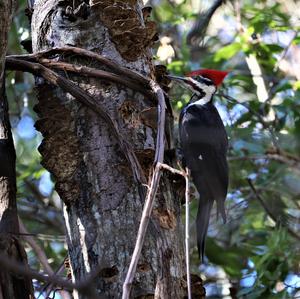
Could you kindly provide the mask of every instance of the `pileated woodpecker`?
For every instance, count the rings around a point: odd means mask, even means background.
[[[205,245],[205,240],[208,228],[211,209],[214,201],[217,201],[217,212],[219,216],[220,212],[225,224],[226,218],[224,203],[227,194],[228,182],[228,167],[226,158],[228,143],[227,135],[224,126],[217,110],[212,101],[217,88],[222,82],[228,72],[205,69],[196,71],[193,71],[185,77],[172,76],[168,75],[169,78],[181,84],[193,92],[191,99],[181,112],[179,122],[179,133],[180,141],[183,157],[183,166],[190,169],[193,181],[200,195],[196,224],[197,230],[197,242],[199,257],[203,261]]]

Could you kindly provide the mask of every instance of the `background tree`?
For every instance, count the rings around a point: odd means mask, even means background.
[[[149,1],[153,8],[153,16],[159,27],[160,40],[153,51],[172,73],[181,74],[189,70],[204,67],[233,70],[215,99],[230,136],[230,193],[227,200],[228,224],[220,226],[216,220],[211,221],[206,253],[208,261],[199,268],[196,250],[193,251],[193,273],[201,273],[206,282],[207,297],[256,298],[296,298],[299,287],[299,171],[300,167],[299,154],[300,111],[299,106],[299,10],[295,1],[228,1],[218,7],[211,19],[204,39],[190,32],[199,17],[199,11],[205,12],[211,1]],[[32,119],[37,117],[31,110],[36,101],[32,89],[32,78],[19,72],[9,72],[7,76],[7,91],[10,107],[10,114],[16,140],[18,184],[19,196],[18,200],[20,215],[30,233],[34,234],[34,239],[44,250],[53,269],[59,268],[66,254],[59,196],[54,192],[50,176],[39,164],[40,157],[36,150],[41,138],[32,127]],[[25,3],[21,3],[14,19],[9,42],[9,54],[22,53],[20,42],[28,38],[29,34],[27,20],[24,14]],[[190,97],[184,90],[174,87],[170,95],[175,113],[179,111]],[[88,110],[70,98],[64,97],[64,104],[84,118]],[[41,258],[28,246],[29,262],[32,268],[42,269]],[[86,63],[82,58],[67,57],[71,62]],[[76,76],[81,87],[89,86],[86,80]],[[135,69],[139,70],[150,63],[144,60]],[[120,87],[106,82],[108,91]],[[132,117],[126,126],[134,125],[136,118]],[[36,291],[43,289],[41,283],[35,283]],[[132,226],[137,230],[138,216]],[[58,121],[65,124],[67,120],[58,117]],[[134,93],[126,89],[132,99]],[[66,152],[62,145],[58,152]],[[197,203],[193,201],[194,209],[195,214]],[[72,15],[67,17],[71,23]],[[139,101],[144,102],[140,94]],[[176,187],[170,184],[170,190]],[[132,241],[136,232],[132,232]],[[97,121],[103,122],[98,116]],[[68,75],[74,81],[73,75]],[[171,249],[178,247],[174,244]],[[188,33],[190,38],[186,41]]]
[[[18,236],[19,230],[16,197],[16,159],[8,111],[8,105],[5,90],[5,57],[7,49],[7,38],[14,10],[15,1],[1,1],[0,4],[0,90],[0,159],[1,163],[0,172],[0,246],[1,254],[27,265],[27,259],[26,254]],[[0,298],[10,298],[14,299],[21,298],[27,299],[32,298],[33,293],[32,286],[30,279],[8,272],[0,271]]]

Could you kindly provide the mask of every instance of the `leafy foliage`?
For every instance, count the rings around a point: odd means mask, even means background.
[[[294,235],[299,229],[299,202],[300,188],[298,187],[300,178],[299,164],[292,166],[289,159],[299,160],[299,73],[293,66],[292,61],[299,51],[298,25],[291,20],[295,17],[293,10],[278,2],[260,1],[253,2],[244,1],[241,7],[229,3],[218,11],[212,18],[205,43],[196,45],[191,48],[185,44],[185,37],[195,16],[191,16],[182,27],[177,28],[176,33],[170,33],[177,54],[168,65],[169,71],[178,75],[200,67],[233,70],[216,96],[216,104],[226,124],[230,140],[229,160],[230,164],[230,192],[227,202],[229,220],[226,226],[221,225],[214,219],[211,224],[210,237],[206,250],[208,262],[224,269],[229,281],[240,281],[237,285],[239,298],[289,298],[296,293],[299,286],[299,270],[298,266],[299,236]],[[191,95],[175,86],[172,95],[175,110],[180,110],[186,103]],[[262,78],[260,84],[264,84],[268,96],[263,102],[259,97],[256,77]],[[261,73],[254,74],[253,65],[247,60],[250,56],[254,57]],[[298,284],[288,288],[286,278],[293,274]],[[246,179],[250,177],[259,196],[254,194]],[[287,160],[274,158],[289,156]],[[218,281],[218,276],[214,275],[211,279]],[[183,1],[187,8],[190,1]],[[196,256],[192,262],[197,263]],[[209,276],[208,272],[204,270],[205,275]]]

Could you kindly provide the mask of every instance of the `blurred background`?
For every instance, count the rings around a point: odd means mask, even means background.
[[[191,70],[202,68],[211,68],[230,71],[214,100],[225,124],[230,140],[229,159],[230,171],[230,187],[226,205],[228,220],[226,226],[213,213],[207,241],[205,264],[199,266],[195,240],[192,240],[192,272],[200,274],[204,280],[208,298],[300,298],[300,121],[300,2],[295,0],[220,1],[178,0],[151,0],[144,3],[153,7],[152,18],[157,22],[160,38],[153,50],[155,64],[165,64],[170,73],[181,75]],[[40,156],[37,149],[43,137],[33,128],[36,117],[32,107],[36,104],[33,76],[20,72],[8,72],[6,85],[17,156],[18,190],[18,205],[21,221],[24,225],[23,234],[30,266],[38,270],[45,269],[44,261],[55,271],[60,268],[67,254],[64,233],[61,202],[56,192],[50,175],[40,164]],[[26,53],[20,43],[30,38],[29,22],[24,12],[27,2],[22,0],[19,4],[10,33],[8,55]],[[191,96],[187,91],[174,85],[169,93],[177,122],[179,113]],[[191,205],[191,236],[195,236],[194,220],[198,203],[194,199]],[[35,281],[36,297],[45,298],[44,286]],[[53,290],[50,298],[67,298],[67,295]]]

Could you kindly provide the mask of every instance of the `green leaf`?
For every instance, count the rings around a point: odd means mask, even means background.
[[[283,47],[282,47],[277,44],[266,44],[266,46],[269,50],[270,52],[274,53],[281,52],[283,51]]]
[[[242,48],[241,44],[239,43],[233,43],[229,45],[222,48],[217,52],[216,52],[214,56],[214,60],[215,62],[219,62],[222,60],[229,59],[231,58],[239,52]]]

